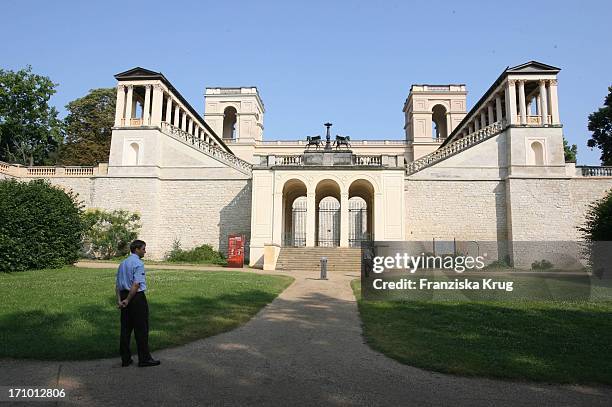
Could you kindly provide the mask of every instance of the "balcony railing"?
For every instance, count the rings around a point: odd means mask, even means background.
[[[435,164],[439,162],[498,134],[505,128],[505,122],[496,122],[464,137],[456,140],[443,147],[408,164],[406,171],[408,176]]]
[[[86,177],[103,176],[107,174],[108,163],[101,163],[94,167],[90,166],[77,167],[77,166],[66,167],[58,166],[40,166],[28,167],[18,164],[9,164],[4,162],[0,162],[0,172],[14,177],[35,178],[39,177],[43,178],[60,177]]]
[[[354,165],[365,166],[381,166],[382,164],[382,156],[380,155],[354,155]]]
[[[577,166],[581,171],[582,176],[589,177],[612,177],[612,166]]]

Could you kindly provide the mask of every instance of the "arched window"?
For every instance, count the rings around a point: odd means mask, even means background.
[[[128,150],[128,154],[127,165],[138,165],[140,159],[139,155],[139,151],[140,149],[139,144],[134,142],[130,144],[130,146]]]
[[[544,165],[544,154],[543,147],[541,143],[537,141],[535,141],[530,144],[531,150],[531,164],[534,165],[540,166]]]
[[[443,105],[437,105],[433,106],[432,113],[432,139],[442,139],[446,138],[448,134],[447,129],[446,115],[447,111]]]
[[[223,139],[235,139],[236,126],[237,116],[237,112],[235,108],[230,106],[224,110],[223,129]]]

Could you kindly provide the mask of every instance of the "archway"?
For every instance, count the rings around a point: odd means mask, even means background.
[[[317,210],[315,217],[315,229],[316,246],[331,247],[336,247],[340,245],[340,188],[337,182],[327,179],[319,182],[315,190],[315,202]]]
[[[224,109],[223,130],[223,139],[235,139],[236,128],[237,116],[237,111],[234,107],[229,106]]]
[[[531,159],[532,163],[530,164],[540,166],[544,165],[544,155],[543,148],[541,143],[537,141],[535,141],[531,143],[531,151],[532,157]]]
[[[282,240],[284,246],[295,247],[302,247],[306,245],[306,228],[307,204],[306,194],[307,190],[306,186],[301,180],[295,179],[291,179],[284,184],[283,189],[283,233]]]
[[[363,241],[369,241],[374,239],[374,186],[367,180],[363,179],[359,179],[352,182],[349,188],[349,246],[354,247],[359,247]]]
[[[432,139],[443,139],[447,137],[447,123],[446,119],[447,109],[442,105],[438,104],[433,107],[432,112]]]

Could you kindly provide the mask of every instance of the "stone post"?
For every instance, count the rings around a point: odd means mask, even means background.
[[[340,247],[349,247],[349,207],[348,209],[349,201],[349,196],[348,192],[341,192],[340,209]]]
[[[556,125],[560,124],[559,110],[558,103],[557,82],[556,78],[549,81],[550,102],[551,104],[550,108],[552,123],[550,124]]]
[[[496,111],[497,121],[502,121],[503,117],[502,104],[501,97],[498,93],[496,96],[495,104],[496,102]]]
[[[150,124],[151,94],[151,89],[152,85],[148,84],[149,85],[145,85],[145,97],[143,107],[143,125],[145,126]]]
[[[488,124],[491,125],[495,122],[494,117],[493,103],[488,103],[487,109],[488,111]]]
[[[172,99],[169,93],[168,95],[166,109],[166,122],[171,124],[172,123],[171,119],[172,115]]]
[[[124,118],[125,108],[125,86],[120,83],[117,87],[116,111],[115,116],[115,126],[122,126],[123,124],[122,122]]]
[[[177,103],[177,105],[175,107],[175,112],[173,125],[178,128],[179,126],[180,112],[180,108]]]
[[[525,82],[525,81],[521,80],[517,83],[519,83],[519,102],[520,124],[523,125],[527,123],[526,114],[525,92],[524,86]]]
[[[133,111],[133,85],[127,85],[127,94],[126,105],[125,120],[125,124],[126,126],[130,126],[130,121],[132,117]]]
[[[307,192],[307,202],[306,225],[306,247],[314,247],[315,243],[316,219],[316,207],[315,192]]]
[[[509,124],[516,124],[517,120],[516,103],[516,94],[515,79],[508,79],[506,83],[505,101],[506,113],[506,119]]]
[[[156,126],[161,126],[161,122],[163,105],[163,87],[159,84],[155,84],[153,87],[153,97],[151,119],[151,125]]]
[[[548,113],[547,100],[546,81],[544,80],[540,80],[539,83],[540,96],[541,108],[541,121],[542,125],[544,125],[548,124]]]

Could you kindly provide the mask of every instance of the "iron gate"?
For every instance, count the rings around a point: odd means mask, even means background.
[[[318,236],[318,246],[325,247],[336,247],[340,245],[340,208],[334,209],[324,208],[326,209],[319,209]]]
[[[286,234],[285,239],[285,246],[296,247],[302,247],[306,246],[306,208],[293,208],[291,214],[292,218],[291,223],[291,230]]]
[[[362,242],[371,240],[370,234],[367,230],[367,209],[365,208],[353,209],[355,208],[349,208],[349,247],[360,247]]]

